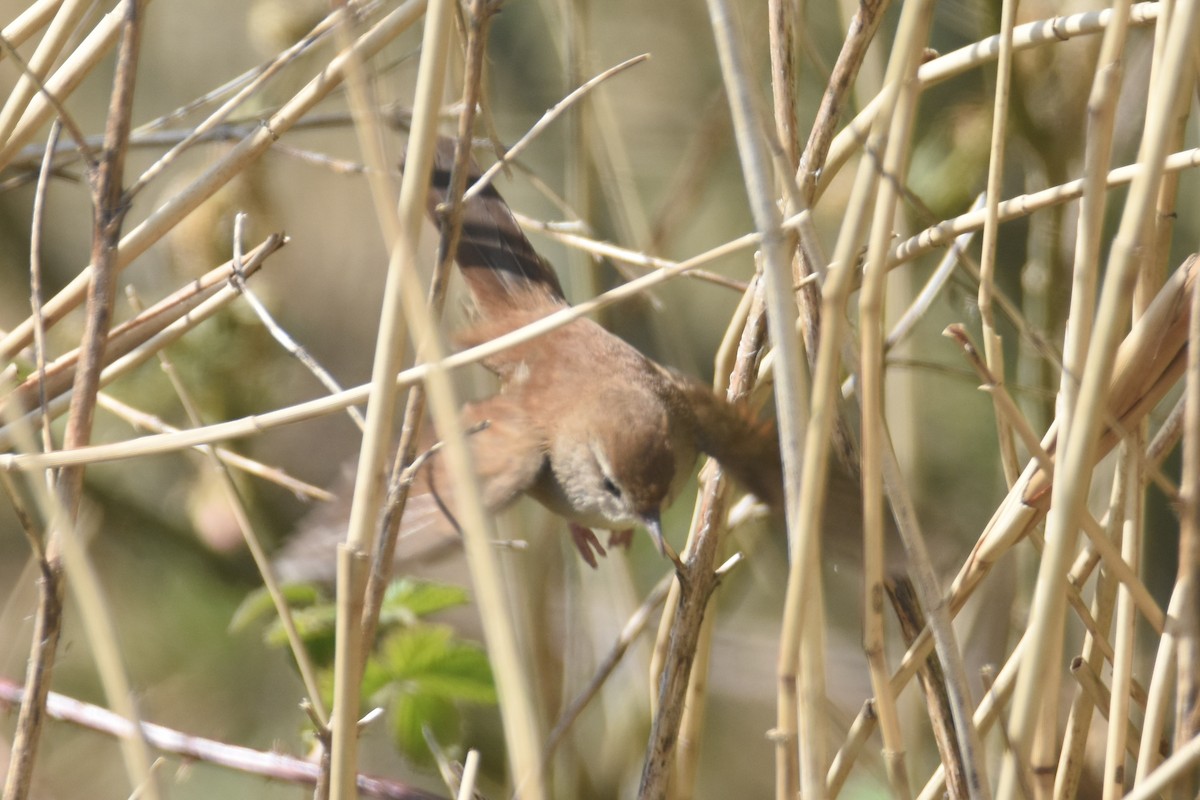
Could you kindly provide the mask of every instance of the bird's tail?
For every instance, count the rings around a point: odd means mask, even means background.
[[[465,204],[461,234],[455,252],[455,258],[481,315],[485,317],[502,315],[513,310],[529,310],[566,305],[564,293],[555,272],[534,249],[515,220],[509,207],[493,185],[489,185]],[[443,138],[438,142],[429,195],[429,212],[436,225],[441,227],[443,216],[438,210],[448,197],[455,143],[452,139]],[[467,188],[480,178],[482,172],[472,158],[468,160]]]

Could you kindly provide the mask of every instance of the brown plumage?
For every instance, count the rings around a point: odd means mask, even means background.
[[[570,521],[577,545],[589,563],[595,563],[590,547],[600,549],[590,528],[621,530],[640,524],[648,528],[661,552],[665,552],[658,516],[690,473],[700,452],[716,458],[725,470],[763,500],[778,505],[782,495],[780,459],[772,427],[758,423],[700,383],[657,364],[589,319],[580,319],[487,359],[484,363],[501,381],[498,395],[466,407],[463,420],[470,425],[486,420],[490,424],[470,437],[486,505],[498,510],[523,493]],[[500,194],[490,186],[464,207],[463,233],[454,255],[475,305],[476,323],[460,338],[465,345],[487,341],[568,306],[558,278],[521,231]],[[445,141],[439,148],[431,185],[430,212],[437,222],[436,207],[446,199],[453,145]],[[479,170],[472,164],[468,184],[479,178]]]

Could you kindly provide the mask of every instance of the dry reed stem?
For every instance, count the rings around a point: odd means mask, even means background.
[[[1001,671],[997,674],[978,705],[972,717],[973,723],[981,735],[986,734],[997,720],[1014,687],[1017,666],[1027,638],[1023,635],[1011,652]],[[932,800],[943,795],[945,783],[945,765],[939,765],[918,797],[918,800]],[[906,662],[914,652],[920,658],[930,650],[929,645],[922,646],[922,636],[917,637],[905,657]],[[909,678],[902,665],[893,678],[897,691]]]
[[[1014,752],[1006,756],[998,795],[1006,800],[1017,793],[1017,763],[1030,755],[1042,705],[1054,706],[1057,700],[1060,672],[1058,668],[1065,607],[1064,578],[1070,553],[1074,550],[1078,520],[1082,513],[1110,382],[1137,265],[1135,258],[1156,192],[1166,154],[1169,110],[1177,103],[1181,80],[1178,76],[1191,63],[1191,43],[1196,39],[1200,8],[1182,1],[1174,12],[1164,59],[1165,78],[1150,90],[1146,123],[1138,160],[1144,168],[1133,181],[1110,258],[1096,318],[1097,333],[1085,363],[1078,402],[1062,422],[1068,435],[1064,441],[1062,466],[1052,490],[1053,500],[1047,523],[1047,552],[1040,565],[1030,613],[1031,648],[1026,652],[1013,701],[1009,730],[1014,739]]]
[[[1131,755],[1138,755],[1136,731],[1130,731],[1132,724],[1122,725],[1121,720],[1130,720],[1131,701],[1130,696],[1134,664],[1136,610],[1127,586],[1122,582],[1118,589],[1115,622],[1116,628],[1109,705],[1101,711],[1110,722],[1105,754],[1103,785],[1104,800],[1114,800],[1125,793],[1125,751],[1128,746]],[[1143,542],[1142,520],[1144,495],[1138,456],[1144,438],[1140,431],[1121,443],[1119,458],[1120,462],[1113,491],[1115,497],[1114,510],[1118,511],[1121,520],[1120,553],[1135,575],[1139,567],[1139,557]],[[1082,661],[1083,668],[1093,675],[1086,661]]]
[[[701,511],[695,544],[684,562],[684,572],[679,575],[678,601],[674,608],[669,645],[662,661],[661,677],[658,682],[657,701],[638,792],[639,800],[663,800],[670,790],[679,730],[702,627],[709,601],[719,581],[715,567],[719,528],[721,524],[721,502],[713,501]]]
[[[52,158],[50,154],[60,135],[62,126],[57,120],[50,128],[47,151],[40,165],[32,212],[30,243],[30,300],[31,312],[37,323],[34,332],[34,357],[37,379],[44,386],[46,374],[46,352],[45,329],[41,317],[41,306],[43,293],[42,266],[42,248],[45,232],[44,224],[46,199],[49,191]],[[38,393],[36,406],[44,412],[41,423],[42,447],[48,451],[54,449],[54,441],[49,418],[45,413],[47,394],[43,387]],[[7,396],[0,401],[0,408],[7,404]],[[44,554],[36,551],[36,557],[41,558]],[[48,481],[52,478],[48,473],[46,477]]]
[[[1113,23],[1106,27],[1088,102],[1084,158],[1071,293],[1071,300],[1063,347],[1063,370],[1059,388],[1058,409],[1061,417],[1063,409],[1073,408],[1077,401],[1079,386],[1078,379],[1082,371],[1091,337],[1098,270],[1101,258],[1101,237],[1116,109],[1123,70],[1122,66],[1131,4],[1128,0],[1114,2]]]
[[[154,305],[138,313],[131,319],[114,327],[109,334],[105,350],[106,363],[110,363],[141,345],[177,320],[193,312],[197,306],[220,290],[234,273],[234,265],[232,260],[192,281]],[[28,378],[2,399],[6,403],[13,403],[15,408],[26,411],[41,406],[40,397],[53,398],[68,390],[73,380],[80,353],[78,348],[64,354]],[[253,274],[262,264],[262,259],[256,256],[260,245],[245,264],[244,275]]]
[[[216,447],[214,451],[218,458],[229,466],[268,482],[273,483],[290,492],[300,499],[329,502],[335,499],[335,495],[328,490],[298,479],[281,468],[255,460],[223,447]],[[98,397],[97,405],[133,427],[157,433],[176,432],[182,430],[171,425],[154,415],[133,407],[101,391]]]
[[[453,164],[447,195],[448,208],[439,232],[436,263],[429,287],[427,303],[433,314],[442,314],[453,257],[461,231],[463,207],[462,196],[465,186],[475,112],[482,95],[483,65],[490,19],[494,9],[478,0],[468,8],[466,53],[461,106]],[[363,623],[364,660],[368,648],[373,647],[378,619],[392,571],[396,545],[412,482],[404,477],[417,456],[418,442],[426,410],[426,392],[420,383],[410,390],[401,424],[401,433],[388,484],[387,500],[373,557],[371,574],[368,582]]]
[[[849,102],[852,89],[869,47],[890,4],[890,0],[860,0],[826,88],[797,169],[796,179],[806,203],[810,205],[816,200],[818,184],[828,166],[826,161],[836,126]]]
[[[268,119],[207,169],[203,174],[153,212],[125,236],[120,243],[116,269],[121,270],[160,239],[180,221],[268,150],[272,144],[318,103],[341,84],[350,54],[343,52],[331,59],[321,72]],[[375,54],[417,20],[424,8],[424,0],[408,0],[377,23],[355,42],[352,52],[362,59]],[[51,325],[80,302],[93,270],[89,264],[69,284],[45,305],[45,319]],[[23,322],[0,340],[0,355],[10,357],[27,344],[32,334],[32,319]],[[0,148],[0,166],[13,155]],[[48,85],[55,92],[54,77]],[[70,58],[59,73],[71,64]],[[115,37],[115,26],[112,33],[103,35]],[[30,110],[37,107],[36,99]],[[95,54],[96,60],[104,53]]]
[[[696,651],[687,685],[687,691],[683,701],[684,711],[680,721],[670,788],[670,798],[692,798],[696,795],[708,707],[709,682],[713,634],[718,609],[715,592],[700,627]],[[728,482],[715,490],[724,495],[718,499],[718,510],[723,512],[728,504]],[[719,519],[720,536],[728,535],[727,519]]]
[[[1188,361],[1185,383],[1187,395],[1184,424],[1185,428],[1181,491],[1182,504],[1178,570],[1176,587],[1181,598],[1176,647],[1177,651],[1174,746],[1177,753],[1182,751],[1189,741],[1200,741],[1200,659],[1200,565],[1200,440],[1200,283],[1192,287]],[[1180,792],[1191,792],[1197,789],[1197,775],[1193,775],[1181,788]]]
[[[1018,26],[1013,31],[1013,46],[1015,52],[1049,44],[1057,44],[1075,37],[1098,33],[1111,23],[1112,11],[1107,9],[1035,21]],[[996,35],[973,43],[924,64],[918,69],[917,78],[923,90],[961,75],[996,58],[998,54],[1000,36]],[[886,90],[877,96],[834,138],[821,173],[815,197],[819,198],[845,163],[861,145],[873,122],[879,114],[886,94]],[[1130,24],[1144,27],[1157,19],[1160,7],[1157,2],[1136,3],[1132,9]]]
[[[868,254],[858,306],[861,335],[861,355],[859,359],[859,397],[862,421],[861,463],[863,522],[863,647],[871,682],[883,747],[882,755],[892,796],[905,799],[912,796],[896,699],[891,693],[884,637],[885,586],[884,519],[885,512],[883,474],[884,449],[889,448],[883,412],[883,343],[884,337],[883,304],[887,255],[898,198],[893,180],[881,183],[868,237]],[[911,81],[902,82],[881,170],[886,175],[902,180],[913,116],[915,99],[911,92]]]
[[[18,17],[4,27],[0,35],[14,46],[20,45],[49,22],[64,0],[37,0],[22,11]]]
[[[157,351],[171,343],[239,297],[239,291],[226,284],[189,312],[180,317],[106,366],[100,375],[99,386],[106,386],[145,362]],[[250,272],[257,270],[263,260],[282,246],[286,240],[281,235],[273,234],[251,252],[244,266]],[[86,464],[89,460],[72,457],[86,452],[96,445],[77,447],[70,451],[61,450],[54,453],[32,454],[14,454],[1,457],[19,461],[23,456],[63,457],[73,464]],[[73,389],[50,400],[44,411],[53,419],[65,411],[73,396]],[[0,447],[10,443],[13,435],[13,425],[0,426]],[[36,407],[19,419],[22,421],[39,419],[44,409]],[[99,446],[116,447],[119,452],[123,444]]]
[[[0,145],[0,168],[8,165],[18,150],[30,140],[40,128],[58,114],[58,107],[83,81],[107,55],[109,50],[116,44],[122,23],[122,3],[117,3],[97,24],[45,83],[45,89],[33,96],[12,132]],[[150,0],[145,0],[143,10],[149,5]]]
[[[1057,800],[1067,800],[1076,796],[1084,767],[1084,757],[1095,705],[1081,692],[1077,692],[1072,703],[1062,744],[1059,762],[1055,775],[1055,784],[1053,797]],[[1117,584],[1109,571],[1105,570],[1099,576],[1090,612],[1099,630],[1108,630],[1111,626]],[[1099,644],[1100,639],[1089,631],[1085,636],[1080,658],[1091,669],[1098,672],[1103,666],[1105,657]],[[1120,517],[1112,512],[1114,504],[1110,503],[1109,532],[1113,533]]]
[[[1143,734],[1142,745],[1137,756],[1134,780],[1134,787],[1140,787],[1156,769],[1161,760],[1159,749],[1151,744],[1158,742],[1163,735],[1169,710],[1173,676],[1175,671],[1177,647],[1180,628],[1178,621],[1186,611],[1184,604],[1191,600],[1187,596],[1186,585],[1182,586],[1177,582],[1168,605],[1168,624],[1159,641],[1150,683],[1147,693],[1146,711],[1143,720]]]
[[[19,800],[27,794],[39,742],[48,683],[55,662],[63,615],[62,600],[65,569],[72,573],[72,584],[101,681],[110,702],[132,721],[137,719],[129,683],[123,668],[112,623],[97,576],[91,568],[78,531],[78,515],[84,468],[80,466],[66,469],[59,474],[53,502],[48,486],[43,488],[42,511],[49,530],[43,562],[44,591],[40,592],[35,618],[35,640],[27,671],[28,701],[22,705],[5,788],[5,800]],[[104,156],[91,175],[93,212],[92,259],[96,266],[93,280],[88,284],[88,305],[80,366],[76,373],[63,447],[69,448],[85,445],[90,437],[106,340],[109,331],[114,297],[116,248],[126,208],[122,188],[142,20],[138,0],[128,0],[121,6],[120,43],[106,123]],[[122,755],[132,784],[153,800],[160,796],[157,783],[150,770],[150,760],[143,740],[136,738],[123,744]]]
[[[1124,759],[1127,755],[1136,757],[1140,743],[1140,736],[1129,716],[1115,717],[1111,716],[1111,711],[1114,700],[1113,693],[1102,682],[1099,676],[1093,672],[1084,660],[1077,657],[1070,664],[1070,670],[1087,700],[1100,712],[1103,719],[1110,723],[1109,748],[1114,739],[1111,734],[1111,728],[1121,728],[1124,734],[1117,739],[1122,745],[1122,750],[1116,754],[1106,752],[1104,761],[1105,773],[1104,780],[1106,787],[1112,779],[1109,774],[1118,766],[1123,773]]]
[[[321,695],[315,667],[306,646],[297,629],[291,610],[276,578],[269,558],[254,527],[244,501],[228,467],[218,456],[212,446],[202,447],[201,452],[216,476],[228,507],[254,561],[285,633],[291,653],[304,685],[311,711],[316,718],[318,731],[327,730],[329,715]],[[190,424],[195,427],[203,424],[202,414],[165,348],[156,354],[161,368],[176,394]],[[131,298],[138,312],[142,311],[142,305],[134,293]],[[240,247],[235,236],[236,261],[240,261]]]
[[[742,169],[755,226],[762,237],[763,270],[768,329],[778,352],[775,384],[781,451],[784,467],[786,519],[793,557],[798,553],[796,528],[799,499],[797,495],[803,402],[799,354],[794,336],[797,312],[791,293],[790,257],[772,187],[769,159],[758,124],[759,118],[744,55],[726,3],[721,0],[709,0],[708,8],[730,106]],[[777,731],[780,736],[795,730],[795,715],[789,725]],[[643,796],[658,797],[647,791],[647,775],[643,772]],[[786,751],[792,744],[786,737],[782,745]],[[665,702],[665,683],[659,702]],[[824,772],[822,768],[815,779],[819,782]],[[792,757],[776,758],[780,764]],[[796,770],[785,770],[794,779]],[[790,678],[780,677],[786,683]]]
[[[874,700],[867,699],[852,723],[842,746],[838,750],[831,762],[829,771],[825,780],[825,796],[836,799],[850,774],[861,751],[874,731],[877,720],[874,710]]]
[[[714,622],[717,610],[714,592],[701,625],[694,660],[690,671],[678,733],[673,773],[669,787],[673,798],[689,798],[694,796],[699,770],[700,747],[707,704],[708,677]],[[714,391],[723,391],[732,403],[751,404],[759,360],[766,343],[767,315],[765,301],[764,281],[756,279],[754,292],[748,292],[745,316],[735,314],[726,333],[728,339],[738,338],[731,365],[722,372],[718,353]],[[729,486],[714,462],[701,473],[703,482],[697,497],[685,552],[685,560],[706,544],[701,537],[719,538],[728,535]],[[670,654],[670,639],[677,631],[665,613],[654,652],[663,654],[659,661],[664,663]],[[652,691],[652,703],[657,716],[660,697]],[[658,669],[666,668],[657,663],[651,671],[652,685]],[[718,576],[726,572],[726,566],[717,569]],[[686,588],[675,585],[675,589],[685,592]],[[668,608],[674,613],[674,601]]]
[[[64,588],[61,566],[56,566],[47,558],[44,549],[39,563],[41,574],[37,584],[38,592],[37,607],[32,634],[32,647],[25,679],[25,687],[13,737],[3,794],[4,800],[23,800],[28,796],[42,727],[53,662],[41,653],[56,650],[61,635]],[[40,485],[39,480],[31,483]]]
[[[947,787],[950,800],[960,800],[968,796],[966,777],[957,750],[957,743],[944,674],[940,664],[934,656],[930,656],[919,669],[917,675],[920,687],[924,696],[930,725],[943,769],[948,767]],[[887,590],[906,646],[911,646],[921,631],[927,624],[911,582],[903,579],[887,582]]]
[[[980,317],[986,362],[996,386],[1004,386],[1006,372],[1002,339],[996,328],[993,301],[999,225],[998,209],[1003,189],[1008,111],[1012,80],[1013,34],[1019,0],[1002,0],[997,67],[986,192],[985,213],[977,302]],[[1020,472],[1013,432],[997,405],[995,412],[1001,462],[1007,486],[1011,488]]]
[[[1125,800],[1149,800],[1160,795],[1176,784],[1194,779],[1195,772],[1200,765],[1200,735],[1179,746],[1172,755],[1164,760],[1143,782],[1125,796]]]
[[[347,55],[344,68],[359,147],[368,166],[368,185],[389,258],[373,364],[366,424],[358,460],[346,540],[339,545],[333,715],[331,719],[330,800],[352,800],[356,795],[355,777],[358,767],[358,714],[362,673],[365,663],[362,638],[363,612],[370,554],[374,548],[376,523],[382,502],[385,458],[392,441],[391,428],[397,393],[392,377],[399,371],[408,339],[408,330],[402,319],[403,299],[406,274],[415,270],[422,212],[428,187],[425,180],[431,156],[436,114],[443,89],[449,37],[450,5],[436,0],[426,12],[414,110],[409,165],[402,182],[400,207],[387,180],[387,159],[383,152],[382,131],[368,94],[361,55],[344,45],[351,39],[352,9],[344,5],[337,11],[339,26],[344,26],[343,50]]]
[[[983,229],[984,212],[972,211],[953,218],[944,220],[897,244],[894,250],[892,266],[907,262],[948,243],[952,238],[966,232]],[[1010,221],[1050,206],[1069,202],[1080,197],[1084,188],[1083,178],[1043,190],[1015,197],[1000,204],[999,214],[1002,221]],[[1200,147],[1171,154],[1163,164],[1164,172],[1175,172],[1200,166]],[[1140,164],[1132,164],[1111,170],[1107,176],[1107,186],[1112,187],[1130,183],[1141,174]]]
[[[66,0],[58,10],[18,80],[0,111],[0,143],[8,140],[22,114],[39,89],[43,79],[65,46],[74,29],[91,6],[88,0]],[[9,53],[9,57],[14,57],[15,53]]]
[[[779,143],[790,168],[793,173],[799,164],[800,146],[797,128],[797,99],[799,68],[797,63],[798,49],[795,36],[796,29],[801,20],[801,10],[797,5],[779,0],[768,0],[768,28],[773,114],[776,139]]]

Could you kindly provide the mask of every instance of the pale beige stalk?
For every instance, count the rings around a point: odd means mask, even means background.
[[[1003,0],[1001,9],[997,69],[992,124],[979,285],[977,297],[986,362],[998,385],[1004,385],[1006,372],[1002,339],[997,330],[993,302],[999,223],[998,209],[1002,193],[1007,136],[1009,99],[1012,81],[1013,31],[1017,14],[1018,0]],[[1020,472],[1013,434],[997,408],[995,414],[1001,461],[1007,485],[1010,489]]]
[[[319,102],[339,86],[344,78],[348,55],[344,52],[331,60],[327,66],[260,127],[232,148],[186,188],[172,197],[124,236],[119,244],[115,268],[121,270],[158,241],[180,221],[269,149],[271,145]],[[356,42],[354,48],[359,57],[368,57],[376,53],[416,21],[425,8],[425,0],[408,0],[376,24]],[[93,32],[49,82],[50,90],[63,97],[65,87],[56,87],[55,81],[65,72],[71,88],[85,77],[85,65],[73,65],[76,57],[99,60],[116,37],[119,15],[110,22],[111,13]],[[82,300],[92,273],[90,264],[43,307],[48,325],[54,323]],[[11,357],[32,338],[33,320],[28,318],[0,340],[0,357]],[[13,142],[20,135],[15,132],[10,141],[0,152],[0,166],[7,162],[23,142]],[[40,108],[35,98],[17,131],[24,130],[24,121]],[[50,112],[47,107],[33,124],[36,129]]]
[[[1179,100],[1180,74],[1191,65],[1192,43],[1197,39],[1200,10],[1196,3],[1180,0],[1172,20],[1164,63],[1164,79],[1151,89],[1145,129],[1138,160],[1143,169],[1133,181],[1107,269],[1097,319],[1095,339],[1087,357],[1079,397],[1068,438],[1061,443],[1062,458],[1047,524],[1047,552],[1040,565],[1030,616],[1031,648],[1026,652],[1013,701],[1010,729],[1015,753],[1006,757],[999,794],[1004,799],[1015,797],[1017,790],[1017,763],[1030,755],[1037,720],[1044,699],[1053,706],[1061,673],[1058,662],[1064,618],[1066,566],[1075,545],[1078,520],[1083,509],[1099,427],[1107,399],[1114,358],[1129,307],[1132,283],[1136,275],[1136,257],[1163,170],[1171,110]]]

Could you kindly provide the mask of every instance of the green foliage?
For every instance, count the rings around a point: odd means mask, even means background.
[[[394,741],[399,749],[410,758],[427,764],[431,759],[422,730],[429,727],[437,741],[450,748],[457,746],[463,736],[460,704],[494,705],[497,699],[490,666],[483,648],[455,637],[452,628],[422,619],[433,613],[469,603],[469,595],[460,587],[402,579],[388,587],[381,610],[377,645],[366,666],[362,686],[363,705],[387,709]],[[319,670],[323,693],[331,700],[336,613],[332,599],[316,586],[295,583],[283,589],[300,636]],[[247,596],[231,618],[232,630],[244,630],[254,624],[264,622],[263,639],[271,647],[287,647],[287,639],[266,589],[259,589]]]
[[[428,725],[439,742],[458,742],[462,734],[457,703],[495,704],[497,699],[489,663],[483,650],[476,645],[455,639],[449,626],[420,625],[396,630],[385,639],[369,665],[362,686],[364,698],[369,704],[389,707],[393,734],[397,744],[407,755],[424,760],[429,757],[421,727]]]

